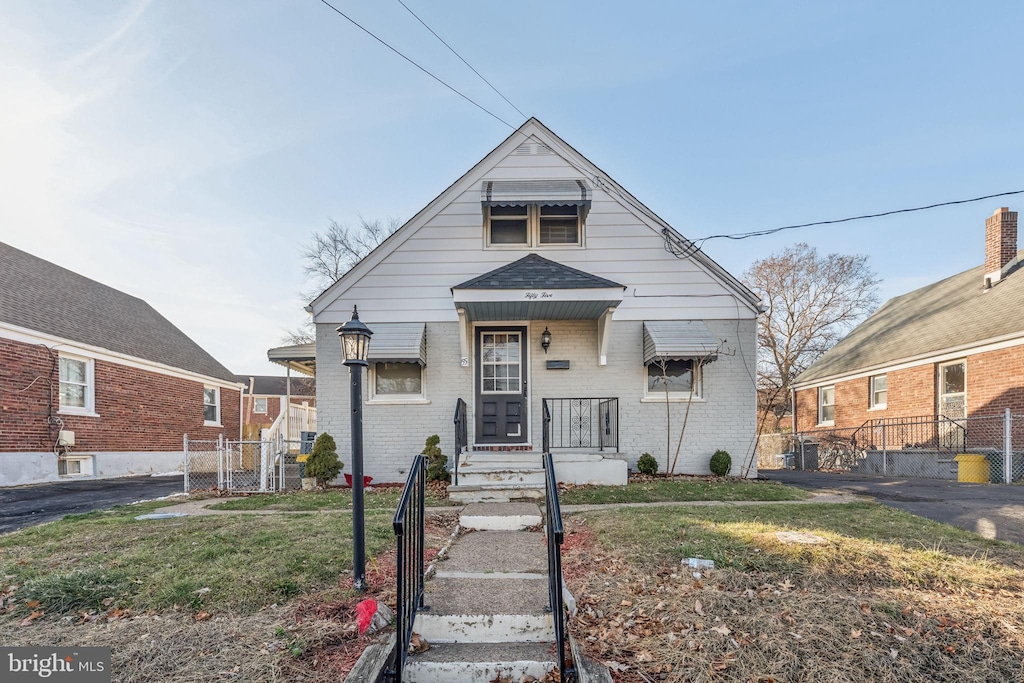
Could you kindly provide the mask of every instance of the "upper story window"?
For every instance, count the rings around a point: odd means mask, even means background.
[[[524,204],[508,206],[491,206],[487,212],[487,245],[496,247],[509,246],[528,247],[561,245],[578,246],[582,244],[582,224],[581,207],[573,205]]]
[[[887,375],[878,375],[870,378],[870,388],[869,407],[875,409],[882,409],[887,407]]]
[[[268,400],[265,396],[261,398],[254,398],[253,413],[262,414],[267,414],[268,410]]]
[[[835,387],[833,385],[818,388],[818,420],[819,424],[834,424],[835,408]]]
[[[60,412],[93,413],[94,409],[95,384],[94,379],[94,360],[87,358],[60,354],[59,359],[60,403]]]
[[[204,424],[208,426],[220,426],[219,398],[220,400],[219,388],[215,387],[204,387]]]

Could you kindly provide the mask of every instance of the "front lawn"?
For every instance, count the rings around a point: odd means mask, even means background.
[[[568,516],[564,564],[568,583],[582,609],[571,628],[592,656],[611,664],[616,681],[631,683],[656,680],[675,681],[963,681],[1024,680],[1024,549],[871,503],[713,507],[678,506],[591,511]],[[776,534],[781,531],[808,532],[822,541],[815,544],[785,543]],[[696,577],[684,563],[690,557],[715,560],[716,570]]]
[[[236,498],[212,505],[209,509],[242,511],[249,510],[308,511],[337,509],[349,511],[352,507],[351,489],[331,489],[324,491],[299,491],[271,494],[256,494],[240,498]],[[364,509],[369,510],[387,510],[394,513],[397,508],[402,488],[388,487],[364,490]],[[428,487],[425,493],[425,507],[437,507],[459,505],[438,494],[434,488]]]
[[[739,479],[718,479],[694,477],[635,477],[625,486],[565,485],[558,496],[562,505],[624,503],[711,501],[788,501],[809,499],[811,495],[805,491],[776,482]]]

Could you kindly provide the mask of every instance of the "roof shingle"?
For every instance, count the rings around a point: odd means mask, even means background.
[[[471,279],[458,285],[453,289],[534,289],[539,288],[556,289],[623,288],[623,285],[550,260],[535,254],[528,254],[527,256]]]

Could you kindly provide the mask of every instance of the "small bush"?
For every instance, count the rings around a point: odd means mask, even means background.
[[[658,464],[655,458],[649,453],[644,452],[637,462],[637,469],[641,474],[648,475],[655,475],[658,471]]]
[[[717,450],[712,456],[710,460],[709,466],[711,473],[717,476],[727,476],[731,469],[731,456],[725,450]]]
[[[344,466],[338,456],[336,442],[328,433],[322,433],[317,438],[305,465],[305,477],[316,478],[318,486],[324,486],[339,475]]]
[[[448,458],[442,454],[441,448],[439,447],[440,437],[435,434],[426,439],[425,446],[420,454],[428,456],[427,477],[428,481],[436,481],[449,482],[451,477],[446,465]]]

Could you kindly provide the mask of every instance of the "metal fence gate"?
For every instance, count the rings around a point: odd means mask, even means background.
[[[186,493],[203,490],[220,490],[234,492],[274,492],[298,485],[294,455],[282,440],[246,441],[225,440],[222,436],[215,440],[191,440],[186,434],[183,439],[184,451],[184,489]]]

